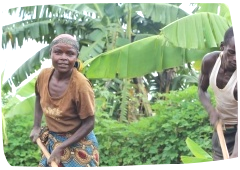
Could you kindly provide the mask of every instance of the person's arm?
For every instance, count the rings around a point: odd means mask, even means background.
[[[80,128],[69,138],[60,145],[55,149],[54,150],[51,154],[51,155],[48,160],[48,163],[52,163],[50,162],[55,161],[58,165],[60,162],[60,161],[62,150],[63,152],[65,148],[79,141],[90,133],[94,128],[94,124],[95,120],[94,116],[90,116],[85,119],[80,120],[82,121]]]
[[[216,111],[214,106],[212,105],[210,96],[207,90],[209,86],[210,70],[213,67],[212,60],[208,59],[211,57],[207,55],[208,56],[205,56],[202,62],[201,71],[199,78],[198,87],[198,92],[199,98],[202,104],[207,112],[209,116],[210,124],[215,127],[216,127],[216,124],[219,118],[219,114]]]
[[[36,95],[35,106],[34,121],[33,129],[32,130],[30,134],[30,138],[32,142],[36,143],[36,141],[39,136],[41,129],[41,124],[43,113],[42,108],[40,104],[40,96],[38,92],[36,90],[36,84],[35,87]]]

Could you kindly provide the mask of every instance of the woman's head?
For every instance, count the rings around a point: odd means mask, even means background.
[[[51,51],[53,46],[57,44],[62,43],[70,45],[74,48],[75,48],[78,53],[79,51],[79,45],[76,39],[76,37],[75,39],[72,35],[68,34],[61,34],[59,35],[53,39],[53,40],[50,45],[50,53]]]
[[[54,68],[60,72],[66,72],[71,71],[75,64],[75,63],[77,60],[79,52],[79,45],[77,41],[72,35],[66,34],[61,34],[54,38],[54,39],[50,45],[50,54]]]

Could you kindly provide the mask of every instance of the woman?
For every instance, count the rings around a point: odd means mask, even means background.
[[[79,53],[79,45],[75,38],[68,34],[61,34],[53,40],[50,46],[50,54],[53,67],[44,69],[40,73],[37,79],[35,87],[36,99],[35,108],[34,125],[30,135],[31,140],[35,143],[38,137],[40,136],[50,154],[48,161],[44,155],[40,161],[39,166],[48,166],[53,160],[60,166],[68,166],[72,167],[77,166],[99,166],[98,143],[93,131],[94,127],[94,94],[90,83],[87,78],[76,69],[79,65],[77,58]],[[42,129],[41,128],[41,123],[43,112],[45,117],[47,127]]]

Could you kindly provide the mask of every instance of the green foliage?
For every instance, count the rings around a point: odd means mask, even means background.
[[[8,144],[4,146],[4,151],[6,158],[8,162],[11,166],[37,166],[40,159],[40,151],[36,145],[32,143],[29,137],[31,129],[32,129],[33,121],[33,116],[31,115],[24,114],[20,115],[20,114],[14,117],[7,119],[7,126]]]
[[[156,116],[143,118],[137,122],[129,123],[131,124],[124,124],[108,119],[100,119],[108,113],[97,112],[97,117],[100,121],[95,125],[95,132],[100,145],[100,166],[114,166],[135,165],[158,164],[177,164],[181,163],[180,155],[189,155],[188,149],[185,143],[185,139],[189,137],[202,145],[200,146],[209,152],[211,151],[211,134],[212,130],[208,122],[208,117],[198,99],[197,92],[197,87],[193,86],[183,91],[173,91],[168,94],[159,94],[155,102],[152,106],[153,110],[156,112]],[[160,99],[165,98],[165,101]]]
[[[200,147],[193,141],[189,138],[187,138],[186,141],[188,148],[190,149],[194,156],[201,158],[206,158],[208,159],[212,157]]]

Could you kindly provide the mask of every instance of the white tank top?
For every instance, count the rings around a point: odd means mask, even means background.
[[[235,87],[237,83],[237,70],[233,73],[230,79],[226,85],[223,89],[219,89],[216,84],[217,77],[221,63],[222,52],[221,52],[214,66],[210,76],[210,87],[212,88],[215,95],[216,105],[216,110],[220,113],[224,124],[232,125],[238,123],[238,102],[239,101],[235,100],[233,92]]]

